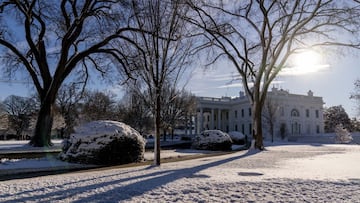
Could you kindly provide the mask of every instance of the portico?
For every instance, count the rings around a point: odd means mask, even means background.
[[[224,131],[224,132],[229,131],[229,115],[231,110],[228,106],[228,102],[232,101],[231,100],[230,98],[222,98],[220,99],[216,98],[200,97],[197,99],[201,102],[198,102],[197,110],[198,114],[197,115],[197,119],[200,121],[196,127],[196,133],[199,133],[204,130],[217,129]]]

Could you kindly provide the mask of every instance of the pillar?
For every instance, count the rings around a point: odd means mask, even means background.
[[[185,118],[185,127],[184,125],[185,129],[185,134],[187,137],[188,133],[188,117],[186,113]]]
[[[210,127],[211,130],[214,129],[214,109],[211,109],[211,114]]]
[[[198,125],[199,127],[198,120],[198,114],[196,113],[195,117],[194,120],[195,118],[194,128],[195,134],[199,134],[199,132]]]
[[[218,123],[217,128],[219,130],[221,130],[221,109],[218,109],[218,116],[217,117],[218,121],[217,119]]]
[[[204,126],[203,123],[204,125],[203,120],[203,108],[200,108],[200,132],[198,133],[202,132],[204,127],[202,126]]]

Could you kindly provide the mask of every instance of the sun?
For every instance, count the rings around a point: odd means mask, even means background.
[[[322,55],[318,52],[314,50],[310,49],[301,49],[303,50],[299,51],[292,55],[289,61],[287,68],[283,69],[281,73],[283,75],[300,75],[313,74],[317,72],[323,71],[329,68],[329,65],[323,63],[323,59]]]
[[[300,74],[306,74],[311,73],[318,72],[321,67],[322,67],[321,62],[321,55],[318,53],[312,50],[307,50],[298,53],[294,55],[294,71],[298,72]]]

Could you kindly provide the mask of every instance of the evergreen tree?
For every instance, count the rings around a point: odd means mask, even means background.
[[[338,106],[333,106],[328,108],[324,110],[324,118],[325,132],[330,133],[334,132],[335,130],[335,126],[339,125],[337,124],[342,124],[343,126],[351,131],[352,130],[351,125],[350,119],[344,108],[340,105]]]

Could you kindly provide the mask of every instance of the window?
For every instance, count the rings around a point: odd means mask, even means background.
[[[252,113],[252,111],[250,107],[248,110],[249,113],[249,117],[251,117]]]
[[[291,111],[291,117],[299,117],[300,115],[298,110],[294,109]]]
[[[242,133],[245,134],[245,126],[246,125],[242,124]]]
[[[237,110],[235,110],[234,114],[235,112],[235,118],[237,118]]]
[[[280,134],[283,139],[286,135],[287,127],[286,128],[286,123],[281,123],[280,128]]]
[[[252,124],[250,122],[249,127],[249,134],[252,135]]]
[[[226,112],[226,120],[230,119],[229,118],[229,112]]]
[[[306,127],[307,131],[306,131],[308,135],[311,134],[311,128],[310,124],[307,124],[307,129]]]
[[[306,109],[306,117],[307,117],[311,116],[309,114],[309,109]]]
[[[241,109],[241,116],[244,117],[244,109]]]
[[[318,124],[316,127],[316,133],[319,134],[320,132],[320,126]]]
[[[285,115],[284,111],[284,107],[280,107],[280,115],[283,116]]]
[[[297,135],[301,134],[301,125],[299,123],[295,122],[294,122],[291,127],[292,127],[292,133],[293,135]]]
[[[316,110],[315,112],[316,118],[319,118],[319,110]]]
[[[238,125],[235,125],[235,131],[238,131]]]

